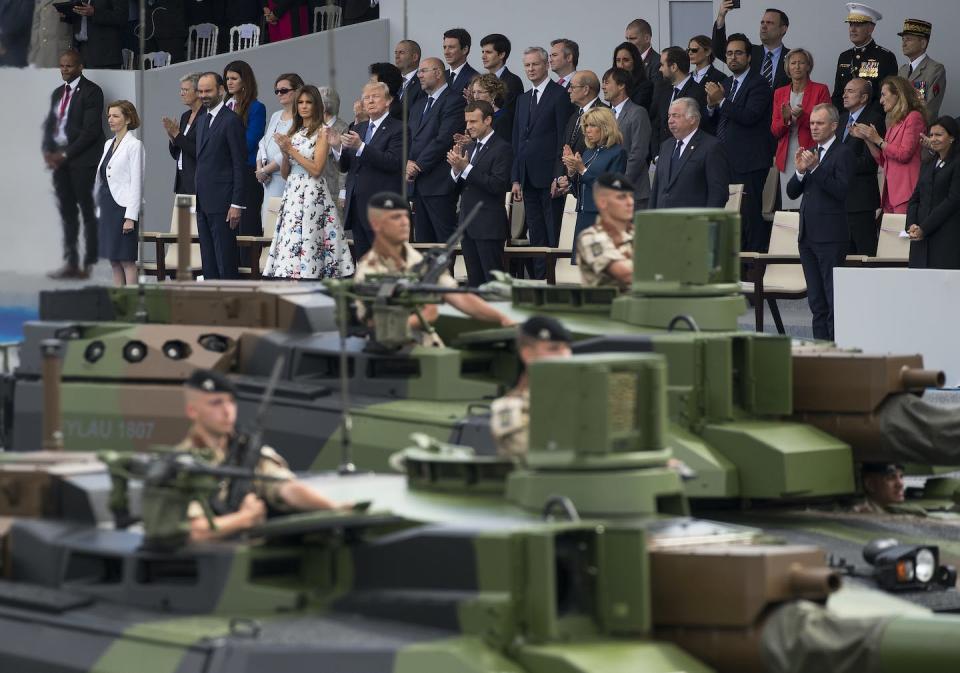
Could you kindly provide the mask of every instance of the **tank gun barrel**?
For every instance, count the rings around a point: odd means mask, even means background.
[[[839,573],[834,569],[827,567],[813,567],[796,564],[789,570],[789,581],[791,589],[796,596],[817,595],[827,595],[834,592],[840,588],[842,581]]]
[[[945,375],[943,371],[939,370],[920,369],[904,366],[901,370],[900,376],[901,382],[904,389],[922,389],[931,387],[936,388],[942,388],[945,384]]]

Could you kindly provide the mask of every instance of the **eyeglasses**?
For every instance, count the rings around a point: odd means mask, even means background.
[[[289,93],[294,90],[291,88],[278,88],[274,90],[275,95],[279,96],[280,95],[285,95]]]
[[[701,49],[699,47],[697,48],[688,48],[687,51],[688,54],[698,53]]]

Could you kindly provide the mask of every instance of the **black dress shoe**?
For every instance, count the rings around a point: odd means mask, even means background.
[[[47,277],[49,278],[58,280],[77,279],[83,277],[80,269],[75,265],[66,264],[55,271],[48,272]]]

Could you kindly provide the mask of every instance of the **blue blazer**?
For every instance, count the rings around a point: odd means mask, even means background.
[[[226,214],[231,204],[245,206],[243,185],[245,172],[246,148],[244,142],[244,127],[238,115],[225,106],[219,110],[211,125],[209,121],[209,113],[205,112],[197,117],[196,201],[198,210],[206,214]]]
[[[792,200],[801,196],[799,240],[811,243],[837,243],[849,240],[846,203],[850,184],[855,173],[856,158],[851,149],[836,139],[823,157],[819,166],[812,172],[808,172],[802,181],[794,174],[788,182],[787,193]]]
[[[586,171],[581,175],[576,176],[577,192],[577,212],[599,213],[593,197],[593,187],[597,178],[605,172],[616,172],[623,173],[626,167],[627,155],[622,145],[617,144],[607,148],[599,148],[587,149],[582,155],[583,160],[587,167]]]
[[[722,117],[727,119],[726,134],[724,143],[732,173],[741,174],[762,170],[768,170],[772,166],[774,146],[770,128],[773,94],[767,82],[751,69],[743,81],[733,101],[728,100],[718,109],[714,110],[712,117],[713,126],[718,129]],[[723,83],[723,87],[728,96],[734,77],[728,77]]]
[[[663,141],[658,151],[659,156],[648,205],[650,209],[683,208],[723,208],[728,199],[731,180],[727,155],[721,142],[702,129],[698,129],[683,152],[675,169],[671,167],[677,139],[671,138]]]
[[[245,137],[247,152],[246,166],[255,166],[259,142],[263,138],[266,127],[266,108],[263,103],[255,99],[250,104],[245,132]]]
[[[387,114],[359,157],[356,154],[356,150],[344,147],[340,157],[339,164],[341,172],[346,172],[344,223],[350,222],[351,215],[369,231],[366,209],[369,198],[378,192],[385,191],[401,192],[403,176],[402,140],[404,124]],[[353,129],[361,138],[365,137],[369,122],[364,122],[356,125]]]
[[[465,101],[461,93],[456,92],[448,85],[437,99],[425,117],[424,113],[429,97],[425,92],[409,112],[409,159],[415,162],[422,169],[414,183],[414,193],[420,196],[435,196],[453,193],[455,184],[450,180],[450,167],[446,160],[447,152],[454,146],[453,135],[463,131],[465,124],[464,115]]]
[[[511,177],[513,181],[523,185],[527,179],[534,188],[548,189],[553,179],[555,157],[560,155],[563,144],[563,132],[573,109],[567,89],[549,80],[531,118],[532,89],[516,98],[516,112],[513,129],[514,164]]]

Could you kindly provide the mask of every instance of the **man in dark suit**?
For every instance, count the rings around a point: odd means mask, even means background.
[[[837,139],[850,149],[855,159],[855,171],[850,183],[846,204],[850,236],[849,253],[872,256],[876,254],[879,231],[876,213],[881,204],[877,175],[878,167],[863,140],[850,132],[854,124],[874,125],[881,137],[885,134],[885,117],[882,110],[871,104],[872,86],[868,80],[856,78],[846,84],[843,94],[844,110],[840,117],[837,132]]]
[[[789,18],[782,10],[770,8],[765,10],[761,18],[759,34],[760,44],[751,46],[751,69],[758,73],[773,90],[791,82],[784,68],[785,58],[791,49],[784,45],[782,40],[789,28]],[[725,24],[725,17],[733,7],[732,0],[722,0],[716,21],[714,25],[712,39],[715,57],[725,61],[725,54],[721,53],[728,41]]]
[[[342,135],[328,129],[328,140],[335,157],[339,162],[341,171],[347,173],[345,188],[344,228],[352,230],[355,257],[359,260],[370,248],[374,237],[367,217],[367,203],[374,194],[384,191],[396,191],[401,188],[403,179],[402,148],[403,124],[389,116],[389,106],[392,101],[387,86],[381,82],[371,82],[364,86],[361,100],[368,120],[357,124]]]
[[[446,155],[450,168],[450,177],[460,188],[461,197],[459,219],[460,223],[479,203],[481,209],[467,228],[462,244],[469,285],[473,288],[493,279],[492,271],[503,270],[503,248],[508,236],[509,224],[503,202],[503,197],[510,187],[510,176],[513,157],[510,144],[493,133],[493,108],[487,101],[476,101],[466,106],[464,114],[467,133],[473,141],[464,147],[456,146]]]
[[[410,150],[406,168],[406,180],[411,184],[415,210],[415,240],[420,243],[443,242],[454,232],[456,220],[456,196],[455,185],[449,178],[449,171],[445,159],[454,144],[454,135],[463,130],[465,98],[453,91],[446,81],[443,64],[437,57],[422,60],[418,75],[424,96],[410,112],[409,121]]]
[[[631,79],[630,73],[620,68],[611,68],[603,75],[602,88],[605,97],[611,108],[623,137],[623,147],[627,154],[627,161],[624,173],[635,188],[634,197],[635,210],[647,209],[650,196],[649,166],[651,127],[648,112],[629,98],[627,92]]]
[[[98,226],[93,197],[93,191],[97,168],[105,140],[102,126],[104,99],[101,87],[82,76],[83,64],[80,54],[74,50],[69,50],[60,56],[60,70],[64,85],[56,88],[51,95],[49,112],[44,125],[42,148],[45,163],[53,172],[53,182],[63,226],[64,266],[48,275],[58,279],[87,277],[98,258]],[[78,239],[81,212],[83,217],[85,249],[83,269],[79,266]]]
[[[122,63],[122,34],[127,25],[128,17],[128,3],[123,0],[86,0],[85,4],[73,7],[72,14],[65,16],[65,20],[71,22],[75,45],[82,57],[85,67],[97,69],[104,68],[119,68]]]
[[[592,71],[584,70],[573,73],[569,90],[569,95],[572,111],[564,126],[562,151],[555,157],[555,187],[551,189],[554,199],[562,199],[559,203],[553,202],[554,226],[558,233],[562,218],[564,202],[570,186],[566,168],[562,162],[562,155],[566,146],[575,154],[583,154],[587,148],[581,123],[584,114],[595,107],[606,107],[605,103],[599,98],[600,84],[598,77]]]
[[[747,36],[737,33],[729,38],[726,49],[727,66],[733,74],[722,86],[710,83],[705,86],[709,114],[716,130],[716,136],[724,146],[730,162],[732,183],[744,184],[744,193],[741,208],[742,224],[741,237],[743,251],[765,252],[769,247],[770,225],[762,218],[762,195],[765,181],[771,167],[773,158],[773,146],[770,125],[772,110],[772,91],[766,79],[750,68],[752,47]]]
[[[669,108],[668,121],[671,138],[666,139],[661,145],[649,205],[650,209],[704,207],[723,208],[728,199],[730,179],[726,153],[720,141],[699,128],[700,120],[699,103],[691,98],[682,98],[675,101]]]
[[[462,96],[463,90],[478,72],[466,62],[471,49],[472,39],[468,31],[462,28],[453,28],[445,32],[443,36],[443,51],[444,59],[447,65],[446,76],[447,82],[454,93]]]
[[[579,58],[579,45],[575,41],[565,38],[559,38],[551,41],[548,59],[551,71],[557,76],[557,83],[568,90],[572,82],[572,78],[578,66]]]
[[[523,83],[519,76],[511,72],[506,66],[506,62],[511,52],[511,44],[508,38],[501,34],[491,34],[484,37],[481,41],[481,58],[484,68],[489,72],[496,75],[506,86],[506,93],[502,107],[512,109],[516,98],[523,93]]]
[[[836,108],[829,104],[819,104],[810,113],[811,135],[817,147],[808,149],[800,148],[795,156],[796,172],[787,185],[788,196],[793,199],[802,197],[800,211],[799,250],[808,293],[808,302],[813,315],[813,338],[833,340],[834,336],[833,295],[833,269],[843,264],[849,244],[849,233],[847,219],[847,192],[855,171],[855,159],[851,150],[836,138],[839,116]]]
[[[647,79],[654,82],[661,78],[659,53],[652,46],[652,27],[648,21],[637,17],[626,26],[624,39],[634,44],[640,52],[646,71]]]
[[[513,130],[513,144],[514,159],[511,178],[513,199],[524,203],[528,235],[531,245],[557,247],[559,232],[554,226],[551,202],[551,188],[553,184],[555,160],[563,145],[563,131],[571,112],[571,105],[566,90],[548,78],[548,55],[542,47],[531,47],[524,51],[523,61],[525,73],[533,87],[517,99],[516,119]],[[545,261],[537,258],[530,271],[535,279],[543,279],[546,275]]]
[[[686,50],[674,46],[663,50],[660,55],[660,70],[662,81],[655,90],[649,113],[652,128],[651,151],[655,157],[662,142],[671,136],[668,124],[668,115],[671,103],[680,98],[693,98],[701,105],[701,122],[706,114],[706,99],[703,87],[690,76],[690,60]]]
[[[238,268],[237,230],[245,204],[244,187],[246,156],[245,128],[239,116],[224,104],[222,79],[217,73],[207,72],[198,79],[198,92],[206,113],[197,117],[196,213],[204,279],[235,279],[239,277]]]
[[[408,113],[423,95],[418,76],[421,56],[421,49],[419,44],[412,40],[402,40],[396,44],[394,52],[394,63],[401,73],[403,80],[399,93],[399,98],[402,104],[406,106]]]

